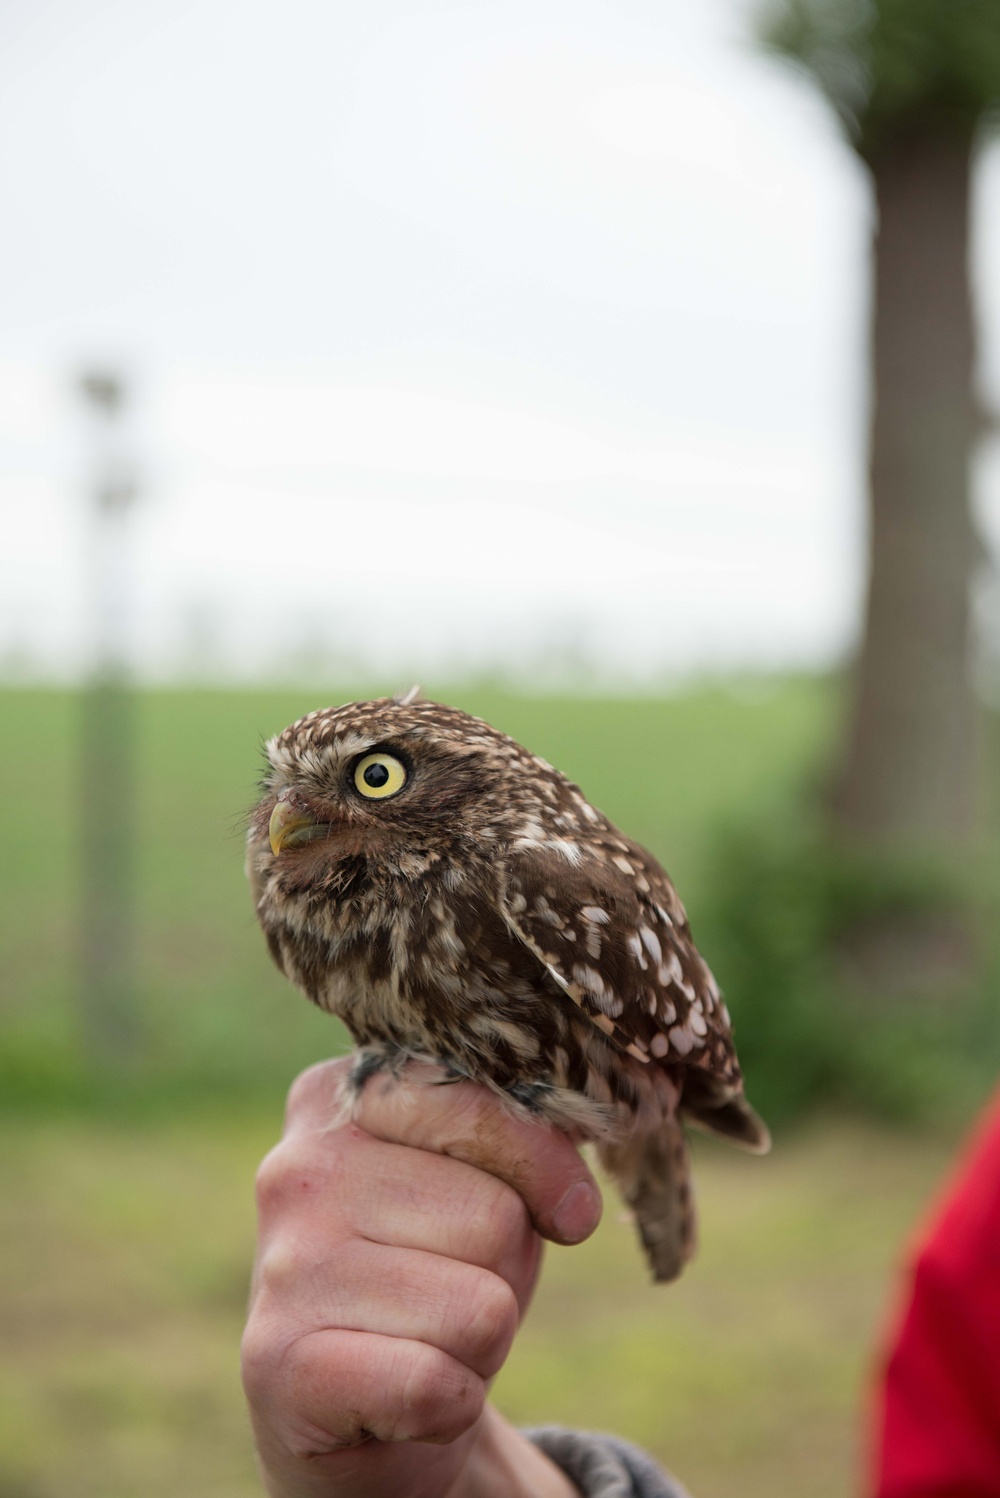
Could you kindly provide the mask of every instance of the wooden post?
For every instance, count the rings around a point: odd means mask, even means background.
[[[81,697],[79,773],[81,817],[80,879],[81,885],[80,1007],[84,1043],[91,1061],[97,1066],[119,1068],[137,1059],[139,1032],[136,1009],[135,916],[136,839],[135,706],[129,676],[129,593],[130,573],[128,518],[137,494],[136,475],[126,452],[119,420],[128,395],[123,379],[114,372],[94,369],[82,374],[78,387],[89,416],[90,457],[87,484],[91,518],[89,541],[90,641],[88,669]]]

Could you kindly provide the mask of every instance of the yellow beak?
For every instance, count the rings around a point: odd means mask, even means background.
[[[299,811],[288,802],[278,801],[273,809],[269,822],[269,841],[273,855],[277,856],[286,845],[294,846],[328,834],[329,828],[324,824],[318,824],[310,816]]]

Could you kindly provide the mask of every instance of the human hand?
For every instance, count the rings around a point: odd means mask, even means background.
[[[489,1091],[468,1083],[433,1086],[442,1074],[430,1065],[409,1064],[400,1080],[378,1075],[369,1082],[351,1121],[333,1125],[351,1058],[313,1066],[290,1090],[283,1141],[265,1158],[258,1176],[259,1240],[243,1354],[243,1373],[264,1481],[272,1498],[570,1498],[576,1491],[559,1469],[486,1403],[487,1386],[505,1360],[537,1279],[543,1237],[567,1244],[584,1240],[600,1220],[600,1195],[589,1171],[566,1134],[513,1116]]]

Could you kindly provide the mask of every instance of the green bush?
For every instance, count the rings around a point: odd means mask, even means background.
[[[801,804],[728,828],[716,841],[709,863],[697,934],[727,996],[750,1097],[771,1123],[780,1125],[818,1108],[839,1106],[874,1116],[908,1120],[965,1112],[992,1084],[1000,1067],[1000,960],[985,938],[992,909],[977,908],[968,878],[926,863],[876,860],[831,847],[818,813]],[[898,971],[897,982],[881,981],[871,959],[880,942],[889,949],[884,967]],[[928,947],[961,960],[931,964],[925,958]]]

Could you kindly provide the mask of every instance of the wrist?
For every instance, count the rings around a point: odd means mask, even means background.
[[[447,1498],[580,1498],[579,1490],[556,1464],[520,1431],[509,1423],[492,1405],[486,1405],[477,1436],[460,1478],[447,1494]]]

